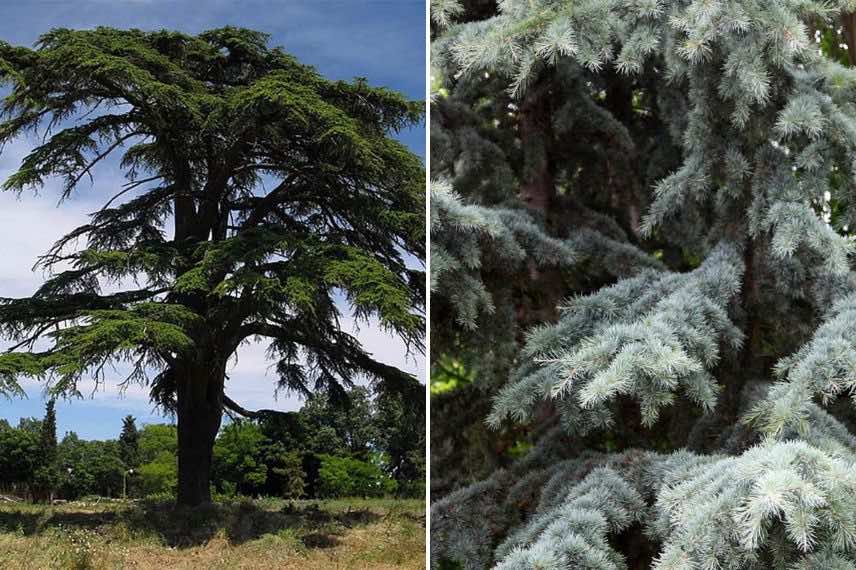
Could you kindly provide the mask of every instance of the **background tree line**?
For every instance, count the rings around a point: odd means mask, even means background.
[[[365,387],[354,387],[343,400],[322,392],[311,396],[299,412],[259,412],[255,418],[235,418],[221,429],[215,441],[211,485],[215,496],[275,496],[287,498],[400,495],[421,496],[424,492],[424,416],[418,417],[399,395],[373,394]],[[148,424],[138,428],[132,415],[125,418],[118,439],[86,441],[72,431],[57,441],[54,402],[49,401],[43,419],[22,418],[16,427],[0,419],[0,491],[41,501],[57,498],[71,500],[93,495],[109,497],[145,497],[174,495],[178,484],[176,426],[167,424]]]

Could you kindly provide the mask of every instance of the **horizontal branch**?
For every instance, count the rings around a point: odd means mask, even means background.
[[[223,402],[225,408],[230,411],[241,416],[252,419],[265,419],[273,417],[287,417],[291,412],[284,412],[275,410],[265,409],[255,411],[246,409],[237,403],[225,394]]]
[[[420,398],[423,388],[414,375],[406,372],[394,366],[379,362],[357,347],[349,348],[343,343],[326,343],[319,339],[310,337],[299,331],[286,329],[273,324],[256,322],[245,324],[238,330],[238,334],[241,339],[256,335],[293,342],[308,348],[324,352],[338,351],[340,355],[350,361],[352,365],[366,373],[379,379],[387,389],[399,393],[408,398]]]

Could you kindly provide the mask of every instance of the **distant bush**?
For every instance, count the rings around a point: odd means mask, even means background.
[[[89,495],[105,496],[110,497],[121,496],[123,487],[123,473],[126,468],[120,456],[120,449],[116,441],[83,441],[75,433],[68,433],[58,445],[57,467],[59,476],[57,489],[59,496],[65,499],[72,500]],[[127,480],[130,495],[132,477]]]
[[[405,480],[398,484],[397,495],[402,498],[424,498],[426,493],[426,485],[424,479],[418,479],[414,480]]]
[[[220,481],[220,486],[219,490],[216,486],[212,485],[213,489],[213,493],[220,497],[234,497],[238,495],[237,488],[237,484],[231,481],[225,480]]]
[[[287,499],[298,499],[304,496],[307,484],[306,478],[306,474],[302,466],[302,459],[300,454],[296,452],[280,452],[275,454],[271,452],[270,456],[277,458],[270,471],[269,480],[278,495]]]
[[[137,468],[133,477],[133,488],[147,498],[154,496],[174,496],[177,488],[177,430],[175,426],[162,424],[148,424],[139,433],[139,459],[142,464]]]
[[[157,493],[152,493],[147,495],[142,499],[146,502],[152,504],[171,504],[175,502],[175,492],[159,492]]]
[[[275,495],[290,499],[296,499],[303,496],[306,485],[306,475],[302,467],[300,452],[290,450],[280,441],[275,441],[266,436],[257,423],[241,421],[229,424],[221,431],[214,445],[212,483],[217,493],[225,496],[240,495],[250,496]]]
[[[138,470],[139,480],[139,484],[144,495],[149,495],[163,493],[174,493],[177,486],[177,463],[175,455],[167,451],[161,451],[151,462],[141,465]]]
[[[138,438],[138,451],[140,463],[148,463],[153,461],[165,451],[170,452],[174,457],[177,450],[177,427],[173,425],[161,424],[147,424],[140,430]]]
[[[318,473],[317,493],[319,497],[330,498],[351,496],[378,497],[394,493],[397,487],[396,481],[388,477],[378,466],[352,458],[323,455],[318,455],[321,462]]]

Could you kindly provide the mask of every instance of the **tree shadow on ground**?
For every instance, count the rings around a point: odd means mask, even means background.
[[[15,532],[25,536],[30,536],[39,534],[51,528],[77,528],[92,530],[115,523],[118,517],[116,512],[46,512],[40,513],[11,510],[2,510],[0,514],[0,532]]]
[[[222,504],[213,504],[195,508],[179,507],[170,504],[139,503],[128,506],[120,506],[112,510],[73,510],[73,505],[32,513],[30,509],[0,509],[0,532],[14,532],[27,536],[44,533],[52,529],[61,530],[83,529],[108,535],[119,525],[124,526],[128,531],[158,537],[165,545],[181,548],[203,545],[220,533],[232,544],[236,545],[287,530],[308,548],[330,548],[340,544],[340,538],[348,529],[367,525],[380,520],[382,516],[367,509],[357,509],[335,512],[324,510],[315,504],[297,506],[288,502],[278,510],[265,509],[250,501]]]

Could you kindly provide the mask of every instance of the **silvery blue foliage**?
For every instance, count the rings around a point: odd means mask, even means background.
[[[719,388],[709,371],[717,364],[723,343],[732,351],[740,348],[743,336],[730,320],[726,308],[739,289],[743,268],[739,249],[730,244],[722,244],[693,273],[675,274],[649,271],[638,277],[621,281],[591,295],[573,300],[566,305],[557,324],[539,327],[530,332],[522,354],[536,362],[536,367],[527,367],[521,379],[506,386],[496,398],[490,421],[497,424],[508,417],[521,421],[527,419],[536,399],[550,398],[559,400],[568,425],[578,425],[583,432],[592,427],[583,423],[588,418],[599,428],[607,427],[613,420],[607,405],[619,395],[630,395],[640,401],[643,423],[654,424],[661,407],[671,404],[678,389],[704,409],[714,409]]]
[[[548,237],[526,211],[463,204],[446,181],[436,181],[431,186],[430,200],[431,208],[432,258],[431,291],[443,291],[443,296],[452,300],[460,324],[466,328],[474,328],[480,312],[492,313],[495,308],[493,299],[481,281],[481,272],[500,269],[509,272],[530,262],[543,266],[550,265],[557,266],[572,265],[579,255],[571,242]]]
[[[439,354],[460,358],[475,378],[461,393],[484,393],[492,402],[485,419],[497,435],[493,446],[525,450],[492,458],[469,472],[438,456],[443,489],[432,508],[432,564],[438,568],[649,568],[668,570],[856,568],[856,421],[843,400],[856,394],[856,279],[851,269],[856,181],[856,71],[831,58],[821,40],[855,5],[848,1],[788,0],[500,0],[493,11],[478,0],[433,1],[435,96],[432,115],[432,173],[439,182],[432,197],[432,300],[457,318],[455,326],[439,326]],[[432,418],[432,436],[456,431],[452,392],[439,398],[444,415]],[[484,340],[502,337],[501,353]]]
[[[779,361],[776,366],[776,374],[781,380],[771,387],[767,397],[755,407],[751,416],[760,426],[767,435],[776,436],[789,427],[803,434],[811,430],[810,411],[812,401],[816,398],[828,403],[843,393],[852,397],[856,390],[856,292],[833,304],[824,321],[810,340],[795,353]]]

